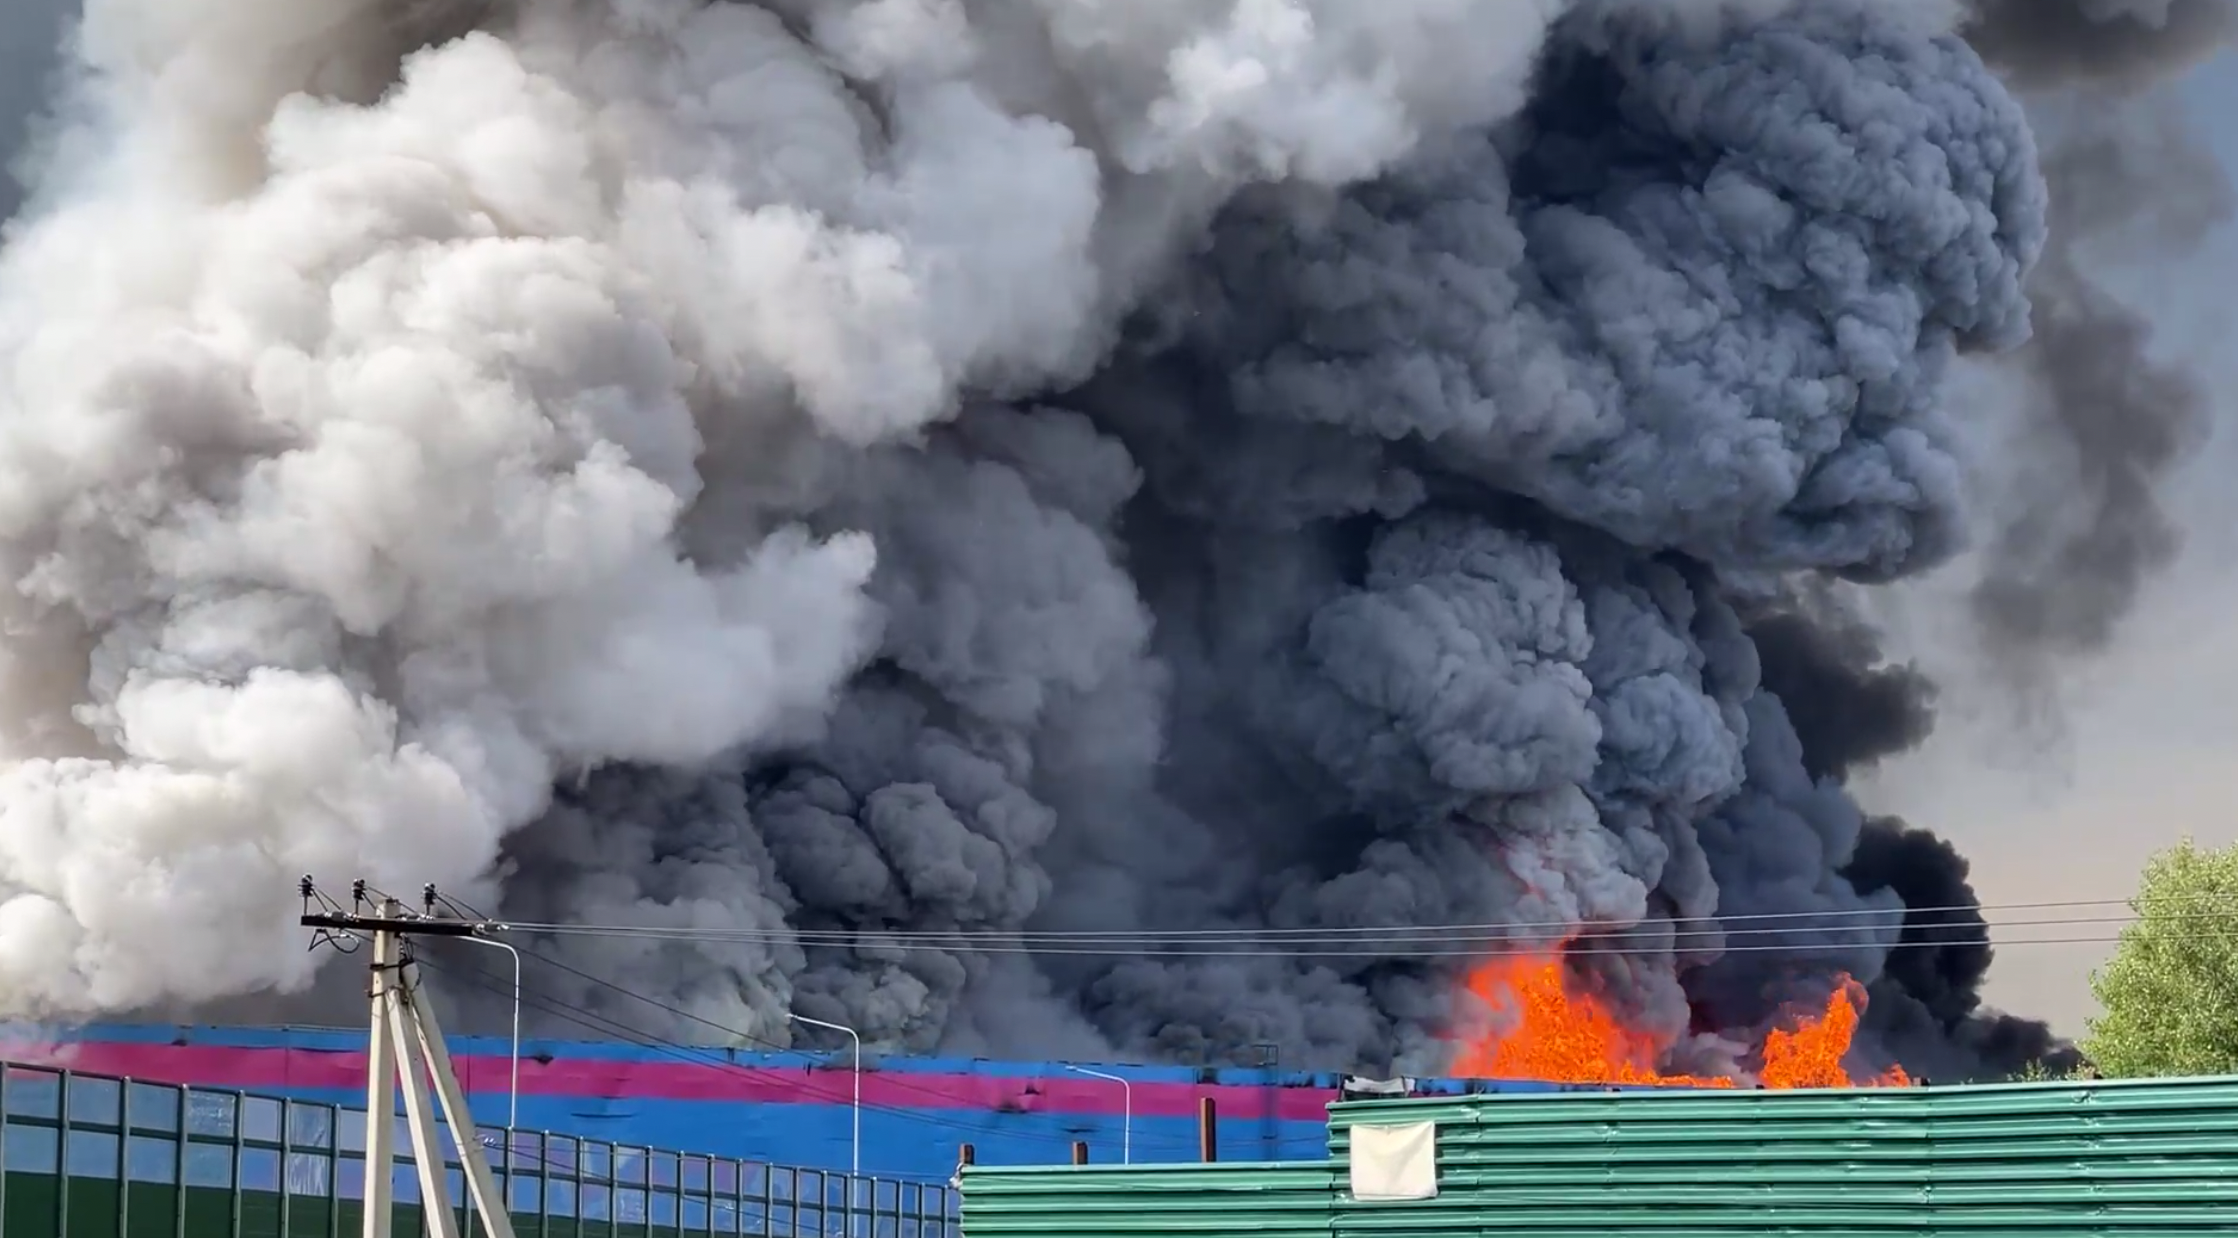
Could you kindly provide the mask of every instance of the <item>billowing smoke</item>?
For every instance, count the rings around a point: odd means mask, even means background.
[[[45,123],[47,94],[58,82],[59,57],[57,53],[69,16],[78,7],[74,0],[13,0],[4,26],[0,26],[0,223],[12,216],[20,205],[23,186],[31,169],[21,165],[40,149],[51,127]]]
[[[1967,37],[2007,77],[2024,88],[2076,85],[2129,87],[2156,82],[2214,54],[2238,29],[2238,4],[2228,0],[1971,0]]]
[[[2038,0],[1984,4],[1972,36],[1988,57],[2032,90],[2031,111],[2049,137],[2044,161],[2056,223],[2050,247],[2030,280],[2035,337],[2003,366],[2018,382],[2020,415],[2006,449],[2024,465],[2011,471],[1972,603],[1995,669],[2023,686],[2038,685],[2060,660],[2105,649],[2156,573],[2171,564],[2181,546],[2181,529],[2165,507],[2161,489],[2208,430],[2209,402],[2205,381],[2155,342],[2151,320],[2108,290],[2100,275],[2110,265],[2180,272],[2233,212],[2231,179],[2178,103],[2154,89],[2238,36],[2238,4],[2227,0]]]
[[[1289,1064],[1436,1063],[1461,959],[1281,947],[1176,952],[1177,933],[1485,923],[1629,928],[1627,951],[1591,959],[1619,1008],[1688,1063],[1715,1062],[1780,989],[1845,970],[1872,984],[1889,974],[1907,885],[1818,751],[1827,701],[1783,701],[1765,615],[1807,575],[1880,582],[1932,569],[1962,547],[1968,472],[1939,392],[1955,359],[2027,341],[2026,279],[2047,241],[2046,188],[2024,114],[1935,0],[1196,0],[1160,4],[635,0],[89,0],[68,129],[0,261],[0,563],[19,586],[0,603],[0,1012],[65,1016],[306,985],[314,962],[293,927],[293,877],[439,885],[521,921],[670,926],[699,940],[564,936],[545,948],[707,1018],[780,1040],[788,1007],[895,1048],[1229,1057],[1271,1040]],[[1118,956],[1023,950],[1020,933],[1135,933]],[[1721,916],[1795,915],[1771,950],[1724,948]]]
[[[1840,874],[1862,896],[1893,896],[1904,907],[1898,945],[1869,987],[1865,1031],[1915,1073],[1934,1080],[2010,1074],[2033,1063],[2065,1068],[2078,1060],[2073,1049],[2044,1023],[1986,1009],[1980,994],[1993,956],[1989,926],[1969,877],[1969,863],[1950,843],[1892,816],[1870,816],[1861,821],[1855,847]],[[1933,725],[1936,691],[1915,667],[1886,660],[1878,635],[1829,590],[1809,588],[1755,618],[1749,629],[1763,660],[1763,684],[1791,706],[1805,771],[1813,778],[1843,780],[1923,741]],[[1765,1017],[1761,989],[1702,996],[1742,1002],[1728,1017]],[[1697,978],[1697,991],[1717,974],[1712,969]]]

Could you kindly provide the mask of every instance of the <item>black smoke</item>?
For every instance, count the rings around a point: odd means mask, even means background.
[[[1949,842],[1893,816],[1867,816],[1841,875],[1863,896],[1887,892],[1902,903],[1901,931],[1881,974],[1868,985],[1866,1035],[1915,1073],[1946,1081],[2011,1075],[2035,1062],[2062,1069],[2078,1060],[2072,1047],[2044,1023],[1985,1009],[1980,992],[1995,954],[1967,860]],[[1784,701],[1808,703],[1792,709],[1806,767],[1813,777],[1840,780],[1914,747],[1932,731],[1936,689],[1914,666],[1887,660],[1876,631],[1821,588],[1797,596],[1751,622],[1749,630],[1763,657],[1765,687]]]
[[[135,0],[90,10],[82,77],[104,108],[0,263],[9,422],[0,561],[24,587],[6,596],[0,800],[0,1010],[91,1012],[307,984],[288,897],[295,874],[467,887],[579,966],[766,1041],[793,1035],[790,1013],[856,1028],[874,1049],[1232,1060],[1275,1042],[1286,1063],[1434,1070],[1449,1058],[1459,976],[1482,949],[1621,932],[1625,949],[1575,960],[1624,1015],[1691,1070],[1732,1070],[1783,996],[1848,975],[1919,1006],[1885,1045],[1924,1063],[1978,1051],[1974,942],[1912,962],[1903,911],[1965,882],[1931,846],[1904,872],[1840,778],[1921,733],[1925,694],[1809,589],[1917,578],[1965,550],[1978,474],[1947,382],[1957,365],[2025,346],[2050,206],[2035,130],[2006,84],[1929,4],[1646,0],[900,5],[207,0],[205,21],[133,22]],[[620,994],[589,983],[562,996],[642,1022]]]
[[[2163,502],[2163,487],[2206,429],[2209,397],[2199,376],[2156,350],[2148,317],[2111,294],[2090,271],[2092,258],[2174,271],[2232,213],[2229,176],[2199,140],[2180,104],[2148,92],[2221,47],[2238,28],[2238,6],[2219,0],[2099,4],[2018,0],[1976,4],[1968,41],[2029,95],[2049,138],[2044,164],[2054,222],[2047,249],[2030,277],[2033,338],[1996,362],[2021,383],[2019,424],[2009,445],[2011,496],[1998,508],[1971,603],[1993,665],[2020,686],[2037,686],[2070,660],[2104,650],[2181,545],[2181,530]],[[2005,1076],[2036,1062],[2062,1070],[2080,1059],[2046,1024],[1984,1008],[1981,994],[1995,951],[1966,860],[1949,842],[1892,816],[1864,816],[1842,875],[1860,896],[1891,895],[1904,907],[1901,936],[1869,989],[1867,1033],[1916,1072],[1946,1079]],[[1917,667],[1885,660],[1878,632],[1829,587],[1801,583],[1748,620],[1768,691],[1785,703],[1810,777],[1837,781],[1921,744],[1933,730],[1937,688]],[[1696,977],[1697,1001],[1717,1004],[1715,971]],[[1736,1013],[1762,1016],[1770,1003],[1752,987]]]
[[[2035,465],[2001,512],[1972,601],[1988,649],[2005,670],[2025,680],[2109,645],[2153,578],[2173,562],[2182,545],[2181,528],[2166,506],[2163,489],[2206,436],[2210,418],[2209,387],[2183,360],[2160,353],[2150,319],[2107,289],[2087,260],[2121,262],[2137,269],[2178,270],[2231,215],[2233,200],[2229,175],[2199,141],[2180,105],[2162,99],[2113,100],[2086,93],[2040,104],[2058,136],[2044,161],[2060,228],[2031,281],[2036,337],[2005,362],[2022,387],[2016,446]]]
[[[1994,955],[1979,898],[1968,879],[1969,865],[1950,843],[1891,816],[1870,819],[1844,875],[1863,893],[1892,890],[1906,905],[1902,934],[1882,976],[1870,986],[1866,1031],[1915,1073],[1946,1081],[2006,1077],[2037,1063],[2058,1073],[2081,1063],[2073,1042],[2054,1034],[2046,1023],[1985,1008],[1980,993]]]
[[[1556,26],[1527,107],[1506,123],[1441,139],[1383,176],[1331,196],[1248,189],[1229,205],[1095,381],[1036,406],[976,407],[921,448],[874,457],[825,521],[878,539],[886,642],[817,744],[755,769],[736,794],[609,774],[519,843],[521,915],[617,919],[722,877],[770,921],[864,942],[740,952],[726,973],[749,992],[787,976],[798,1008],[904,1047],[1035,1051],[1099,1036],[1125,1054],[1221,1061],[1274,1041],[1289,1062],[1436,1064],[1455,1016],[1456,963],[1371,951],[1285,952],[1281,936],[1462,923],[1627,928],[1628,952],[1589,960],[1603,993],[1688,1063],[1713,1068],[1799,977],[1879,979],[1899,930],[1896,895],[1845,879],[1865,820],[1836,782],[1813,773],[1798,733],[1838,699],[1782,701],[1742,620],[1747,577],[1816,571],[1880,581],[1932,568],[1960,547],[1962,474],[1937,395],[1953,359],[2027,338],[2022,282],[2043,243],[2042,188],[2020,112],[1965,46],[1866,8],[1821,3],[1777,22],[1682,30],[1616,5]],[[1214,959],[1144,950],[1121,960],[970,949],[956,936],[1094,930],[1159,943],[1165,930],[1263,933]],[[1766,915],[1791,927],[1724,951],[1720,917]],[[617,821],[653,844],[613,863]],[[1891,693],[1893,743],[1917,726]],[[884,932],[948,934],[888,949]]]
[[[1971,602],[1990,664],[2002,677],[2037,694],[2062,664],[2105,650],[2155,578],[2173,563],[2182,545],[2181,527],[2165,505],[2164,488],[2208,432],[2208,385],[2184,360],[2157,348],[2152,320],[2107,289],[2102,273],[2109,263],[2162,272],[2182,271],[2234,211],[2232,181],[2182,105],[2161,88],[2238,36],[2238,5],[2226,0],[1997,0],[1978,4],[1969,37],[1989,61],[2025,90],[2047,148],[2043,161],[2055,224],[2047,251],[2030,279],[2034,336],[1999,364],[2018,385],[2019,421],[1999,450],[2011,459]]]
[[[1805,769],[1814,778],[1838,778],[1914,748],[1930,736],[1935,722],[1936,686],[1916,665],[1887,661],[1879,632],[1825,589],[1797,592],[1749,623],[1748,630],[1758,649],[1765,687],[1784,701],[1801,745]]]
[[[2010,456],[2026,462],[1996,520],[1971,602],[1993,665],[2020,685],[2037,686],[2071,660],[2104,650],[2181,546],[2181,528],[2164,504],[2163,488],[2207,430],[2209,396],[2201,377],[2156,349],[2151,320],[2104,288],[2090,261],[2176,271],[2232,213],[2231,181],[2178,102],[2155,90],[2238,34],[2238,5],[2221,0],[2096,4],[2046,0],[1983,0],[1967,36],[1988,61],[2026,91],[2048,141],[2044,164],[2054,222],[2048,247],[2030,279],[2033,338],[1998,362],[2021,382],[2020,417]],[[2036,1062],[2062,1070],[2080,1059],[2045,1023],[1984,1009],[1980,993],[1994,954],[1965,859],[1950,843],[1894,817],[1868,817],[1845,875],[1862,894],[1892,891],[1907,909],[1901,941],[1871,992],[1867,1030],[1917,1071],[1944,1078],[2007,1074]],[[1789,703],[1813,776],[1839,778],[1921,743],[1932,728],[1935,687],[1913,667],[1885,663],[1872,627],[1818,589],[1751,623],[1770,690]]]
[[[2216,53],[2238,29],[2238,7],[2229,0],[1973,0],[1967,38],[1984,56],[2023,89],[2152,85]]]

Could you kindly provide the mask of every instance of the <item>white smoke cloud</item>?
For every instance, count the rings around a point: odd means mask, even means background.
[[[307,963],[283,913],[294,874],[467,888],[490,874],[504,836],[543,811],[554,776],[619,760],[681,765],[806,734],[878,640],[869,537],[803,533],[802,444],[905,440],[953,413],[960,391],[1028,391],[1085,375],[1103,353],[1123,292],[1148,277],[1119,259],[1165,252],[1242,180],[1297,175],[1332,183],[1374,173],[1430,132],[1511,111],[1554,5],[1421,0],[1370,20],[1353,4],[1048,5],[1007,15],[931,0],[755,6],[670,0],[520,4],[89,0],[76,53],[71,131],[0,260],[0,565],[20,586],[0,600],[10,635],[0,673],[0,1008],[82,1012],[303,982]],[[678,550],[704,499],[724,520]]]

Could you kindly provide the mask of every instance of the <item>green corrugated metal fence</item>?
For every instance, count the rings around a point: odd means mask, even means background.
[[[1148,1235],[1251,1235],[1255,1238],[1329,1238],[1331,1201],[1338,1186],[1337,1171],[1320,1162],[1123,1167],[966,1168],[962,1231],[977,1238],[999,1235],[1105,1238]]]
[[[1415,1102],[1362,1103],[1332,1107],[1331,1157],[1342,1165],[1354,1124],[1437,1121],[1440,1198],[1419,1203],[1359,1204],[1339,1196],[1335,1234],[1497,1235],[1501,1238],[1601,1238],[1612,1233],[1710,1238],[1755,1238],[1767,1232],[1864,1238],[1945,1234],[1993,1237],[2238,1235],[2238,1080],[2204,1079],[1817,1092],[1675,1092],[1488,1097],[1462,1105]]]
[[[1253,1232],[1334,1238],[1763,1238],[1958,1238],[2238,1238],[2238,1079],[2194,1080],[1815,1092],[1707,1092],[1554,1093],[1352,1103],[1332,1107],[1329,1162],[1306,1165],[964,1171],[963,1227],[966,1238],[1076,1238]],[[1348,1193],[1350,1129],[1358,1125],[1424,1122],[1437,1124],[1438,1197],[1410,1202],[1355,1202]]]
[[[355,1238],[361,1221],[365,1114],[329,1105],[11,1065],[0,1070],[0,1238]],[[520,1238],[700,1238],[713,1235],[947,1238],[954,1233],[953,1191],[938,1185],[867,1178],[856,1180],[850,1213],[848,1175],[622,1145],[539,1132],[482,1128],[479,1133]],[[409,1141],[400,1134],[395,1182],[398,1238],[424,1232]],[[464,1200],[462,1175],[446,1130],[447,1185],[453,1201]]]

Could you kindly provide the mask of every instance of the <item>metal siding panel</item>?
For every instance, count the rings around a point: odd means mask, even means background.
[[[1177,1169],[969,1170],[965,1177],[964,1223],[967,1236],[1102,1238],[1253,1233],[1279,1238],[1888,1238],[2225,1238],[2238,1233],[2238,1079],[2205,1079],[1847,1092],[1561,1093],[1355,1102],[1331,1106],[1328,1165],[1318,1179],[1298,1174],[1301,1166],[1214,1165]],[[1437,1122],[1440,1195],[1431,1201],[1360,1204],[1345,1194],[1349,1130],[1360,1123]]]
[[[962,1224],[964,1235],[1026,1238],[1124,1238],[1128,1236],[1250,1233],[1265,1238],[1327,1238],[1337,1175],[1326,1165],[1294,1162],[1278,1164],[1220,1164],[1179,1168],[1119,1167],[1053,1167],[1029,1169],[965,1168],[962,1178]]]
[[[1949,1234],[1977,1238],[2162,1238],[2238,1231],[2238,1081],[2221,1079],[1855,1092],[1724,1092],[1496,1097],[1472,1102],[1357,1102],[1332,1107],[1331,1152],[1341,1165],[1352,1124],[1438,1120],[1441,1198],[1433,1205],[1338,1203],[1335,1235],[1496,1235],[1500,1238],[1605,1238],[1612,1234],[1698,1238],[1761,1238],[1763,1234],[1864,1238]]]

